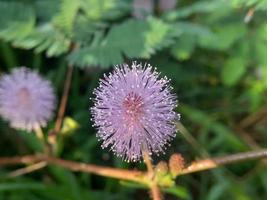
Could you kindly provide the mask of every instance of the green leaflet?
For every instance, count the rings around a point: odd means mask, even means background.
[[[72,31],[73,26],[75,18],[78,12],[80,5],[80,0],[74,0],[76,1],[70,0],[61,0],[60,8],[60,12],[55,16],[53,20],[55,24],[62,28],[64,30],[68,32]]]
[[[36,53],[40,53],[41,52],[46,51],[46,55],[49,57],[54,56],[58,56],[68,51],[71,42],[70,39],[57,30],[51,25],[50,24],[46,24],[46,25],[40,27],[34,31],[24,38],[15,40],[13,43],[14,46],[26,49],[30,49],[34,48]]]
[[[245,59],[241,57],[233,57],[226,61],[226,63],[223,67],[221,74],[221,78],[223,83],[228,86],[231,86],[237,83],[245,72],[246,72],[246,66]]]
[[[13,41],[11,40],[22,38],[29,34],[33,29],[35,24],[35,18],[34,13],[32,7],[26,5],[18,2],[0,2],[0,25],[1,23],[0,32],[0,38],[6,41]],[[23,12],[20,11],[23,10]]]
[[[89,19],[94,21],[104,19],[114,19],[123,15],[125,11],[128,6],[125,2],[126,1],[116,0],[80,0],[81,2],[81,9],[86,15]]]
[[[230,2],[232,3],[231,4],[235,7],[239,7],[243,6],[248,7],[253,7],[257,10],[266,10],[267,8],[267,1],[265,0],[234,0]]]
[[[127,9],[127,4],[117,0],[108,1],[82,0],[73,1],[71,0],[59,0],[57,1],[37,1],[32,4],[28,3],[21,3],[18,1],[8,2],[0,2],[0,20],[1,24],[0,31],[0,39],[11,42],[16,47],[24,49],[33,49],[37,53],[45,51],[48,57],[61,55],[68,52],[70,48],[70,44],[73,42],[78,44],[86,42],[85,38],[88,38],[89,43],[92,35],[97,33],[99,28],[101,30],[107,26],[103,26],[102,20],[106,18],[112,18],[114,19],[123,15]]]
[[[168,20],[175,20],[181,18],[185,18],[191,16],[192,14],[199,13],[211,13],[220,8],[226,5],[224,1],[220,0],[216,0],[214,1],[198,1],[195,3],[189,6],[185,6],[180,8],[178,8],[174,11],[170,12],[165,15],[165,18]]]
[[[236,23],[228,23],[230,24],[226,24],[223,26],[219,26],[214,28],[214,34],[212,35],[205,35],[203,34],[201,38],[199,40],[199,45],[204,48],[209,49],[221,50],[226,50],[230,48],[237,40],[245,36],[246,30],[246,28],[244,24]]]

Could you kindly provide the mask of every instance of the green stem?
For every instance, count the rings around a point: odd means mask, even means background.
[[[46,141],[45,136],[44,138],[44,134],[41,127],[40,126],[36,126],[38,127],[35,127],[34,131],[35,131],[37,137],[42,144],[43,148],[45,154],[48,155],[49,151]]]

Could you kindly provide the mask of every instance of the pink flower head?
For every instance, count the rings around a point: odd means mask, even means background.
[[[55,105],[55,96],[53,90],[49,81],[45,80],[38,74],[24,67],[23,67],[12,70],[11,74],[1,76],[0,81],[0,114],[5,120],[9,121],[11,126],[14,128],[26,130],[31,131],[31,130],[40,126],[45,126],[48,120],[52,117]]]
[[[164,152],[164,147],[175,135],[175,120],[179,120],[179,115],[173,111],[177,104],[176,96],[171,93],[171,89],[168,78],[159,78],[159,73],[154,70],[150,64],[143,66],[134,62],[130,68],[128,65],[116,66],[115,70],[107,76],[105,74],[103,79],[101,79],[99,87],[95,89],[94,93],[96,97],[94,101],[94,106],[91,110],[94,123],[98,130],[97,136],[103,141],[102,148],[110,146],[113,152],[127,161],[138,161],[142,156],[142,150],[148,151],[150,154],[155,153]]]

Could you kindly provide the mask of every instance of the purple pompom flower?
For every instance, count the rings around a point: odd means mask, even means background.
[[[55,105],[55,97],[54,92],[49,81],[45,80],[38,74],[24,67],[23,67],[12,70],[11,74],[1,76],[0,81],[0,114],[5,120],[9,121],[11,127],[30,131],[36,128],[46,126],[47,121],[52,117]]]
[[[105,74],[103,79],[101,79],[99,87],[95,89],[94,93],[96,97],[94,101],[94,106],[91,110],[94,123],[98,130],[97,136],[103,141],[102,148],[110,146],[113,152],[127,161],[137,161],[141,159],[142,155],[142,151],[147,151],[149,154],[163,152],[167,143],[175,136],[175,120],[179,120],[179,115],[173,111],[177,105],[177,99],[175,95],[171,93],[171,89],[168,78],[159,78],[159,73],[154,70],[150,64],[143,66],[134,62],[130,68],[128,65],[116,66],[115,70],[107,76]]]

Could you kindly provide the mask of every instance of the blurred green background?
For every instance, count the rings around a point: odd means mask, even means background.
[[[26,66],[39,71],[44,76],[52,81],[60,101],[68,65],[74,65],[73,76],[66,114],[69,118],[64,123],[64,130],[59,137],[57,156],[72,160],[122,168],[136,168],[144,169],[144,165],[139,163],[132,164],[126,163],[115,157],[107,150],[102,150],[95,136],[96,130],[91,127],[89,108],[92,104],[89,98],[103,73],[112,70],[113,64],[129,63],[133,60],[148,62],[159,69],[162,75],[171,78],[173,87],[179,98],[179,105],[177,111],[181,113],[181,121],[188,131],[181,131],[172,142],[165,155],[154,157],[155,161],[160,160],[167,160],[172,153],[180,152],[187,162],[209,156],[217,156],[266,147],[267,141],[266,133],[267,119],[266,95],[267,81],[267,0],[154,0],[7,0],[0,0],[0,74],[8,72],[17,66]],[[30,174],[14,177],[7,176],[18,167],[0,167],[0,200],[43,200],[150,199],[147,190],[138,186],[116,180],[83,173],[76,173],[57,167],[50,166]],[[165,191],[165,199],[236,200],[267,200],[267,161],[251,161],[200,173],[178,177],[176,186]],[[34,134],[12,130],[5,121],[0,121],[0,156],[10,156],[30,154],[40,151],[40,145]],[[51,121],[46,132],[56,124]]]

